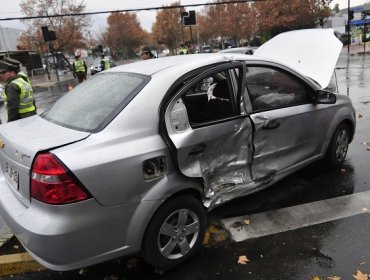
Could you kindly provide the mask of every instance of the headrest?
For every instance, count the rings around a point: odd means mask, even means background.
[[[222,81],[218,81],[213,91],[213,96],[217,97],[218,98],[229,99],[229,95],[228,91],[227,82],[226,80],[220,80]]]

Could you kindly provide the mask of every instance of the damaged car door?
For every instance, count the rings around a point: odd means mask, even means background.
[[[328,114],[328,104],[314,104],[313,98],[315,91],[307,82],[290,72],[277,66],[261,65],[248,65],[246,75],[246,86],[248,94],[246,98],[251,106],[247,109],[253,122],[255,130],[253,139],[254,149],[254,157],[252,165],[253,180],[274,180],[275,174],[289,173],[315,159],[319,156],[326,133],[329,129],[331,114]]]
[[[250,119],[246,116],[242,100],[242,91],[245,87],[245,63],[237,62],[230,62],[223,65],[211,68],[189,80],[183,81],[184,85],[174,94],[167,107],[165,113],[166,137],[172,144],[180,171],[188,177],[201,178],[205,186],[204,197],[204,205],[210,208],[232,198],[236,197],[241,185],[251,182],[250,167],[252,156],[252,128]]]

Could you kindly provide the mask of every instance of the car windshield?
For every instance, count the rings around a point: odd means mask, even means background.
[[[105,127],[135,96],[145,85],[151,79],[148,76],[125,73],[107,73],[98,75],[91,79],[85,82],[80,84],[61,98],[40,116],[46,119],[66,127],[83,131],[94,132],[98,131]]]

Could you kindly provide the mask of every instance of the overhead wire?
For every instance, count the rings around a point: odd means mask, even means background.
[[[73,16],[86,16],[91,15],[111,13],[128,12],[136,12],[145,11],[162,10],[192,7],[206,6],[217,5],[221,5],[237,3],[249,3],[254,2],[265,1],[267,0],[232,0],[230,1],[224,1],[209,3],[197,4],[177,5],[169,6],[151,7],[145,8],[125,9],[121,9],[105,11],[89,12],[78,13],[62,14],[47,15],[39,16],[41,15],[35,16],[13,17],[4,18],[0,18],[0,21],[23,20],[39,19],[46,18],[68,17]]]

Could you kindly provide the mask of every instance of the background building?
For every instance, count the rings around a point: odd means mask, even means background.
[[[368,15],[363,18],[361,14],[365,11],[370,11],[370,3],[364,3],[366,4],[350,7],[350,11],[354,12],[353,13],[353,19],[350,20],[351,43],[363,43],[363,36],[365,35],[367,41],[369,40],[370,36],[367,26],[370,26],[370,16]],[[347,32],[348,14],[348,8],[346,8],[341,10],[337,13],[331,17],[329,17],[326,23],[325,27],[331,28],[335,29],[338,33],[344,34]],[[365,32],[363,31],[365,27]]]
[[[18,40],[20,36],[20,35],[24,30],[14,28],[4,27],[3,28],[0,24],[0,50],[12,51],[17,50]]]

